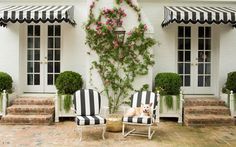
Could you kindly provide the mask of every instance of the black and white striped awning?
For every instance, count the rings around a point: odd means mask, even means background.
[[[218,24],[222,23],[226,24],[230,24],[235,25],[236,23],[236,10],[232,8],[226,7],[204,7],[206,6],[201,7],[195,6],[197,7],[178,6],[168,6],[164,8],[164,20],[162,23],[162,25],[163,27],[169,24],[174,22],[179,23],[194,23],[192,24],[198,23],[202,23],[200,24],[206,23],[210,24],[214,23]]]
[[[3,6],[5,7],[0,7],[0,26],[6,26],[8,22],[16,23],[17,22],[21,23],[25,22],[30,23],[32,22],[37,23],[41,22],[45,23],[48,22],[52,23],[56,22],[60,22],[64,21],[69,23],[73,25],[75,25],[74,16],[74,10],[73,6]]]

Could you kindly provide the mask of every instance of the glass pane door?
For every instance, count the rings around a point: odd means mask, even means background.
[[[185,94],[212,94],[212,38],[212,28],[208,26],[179,26],[178,28],[177,45],[177,63],[178,73],[181,77],[182,81],[182,88]]]
[[[29,25],[27,29],[27,85],[40,85],[41,80],[40,73],[41,72],[40,65],[40,25]]]
[[[191,85],[191,27],[187,26],[179,26],[178,29],[178,73],[181,77],[182,81],[182,86],[185,87],[190,87]]]
[[[198,30],[198,58],[197,56],[198,64],[198,73],[197,77],[198,85],[196,86],[201,87],[210,87],[211,85],[211,48],[211,40],[212,42],[211,35],[211,27],[199,27]]]
[[[49,25],[48,28],[48,37],[47,54],[47,60],[48,58],[47,67],[47,85],[54,85],[57,78],[61,70],[60,67],[61,66],[60,62],[61,58],[61,26],[59,25]]]
[[[28,25],[27,27],[26,38],[26,45],[27,51],[24,55],[27,60],[26,61],[26,69],[25,71],[27,76],[26,77],[26,86],[24,91],[27,92],[56,92],[55,83],[56,79],[60,73],[61,69],[61,26],[59,25],[48,25],[42,24],[44,25]]]

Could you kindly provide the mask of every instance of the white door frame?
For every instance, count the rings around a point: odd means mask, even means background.
[[[62,47],[63,47],[62,43],[63,29],[63,25],[56,23],[51,24],[49,23],[40,23],[36,24],[33,23],[29,24],[25,24],[22,32],[24,32],[23,34],[19,34],[25,39],[23,39],[24,41],[22,43],[22,49],[23,53],[21,54],[22,56],[23,61],[22,69],[22,73],[23,77],[22,81],[24,84],[23,92],[38,93],[55,93],[56,91],[56,87],[53,85],[48,85],[47,82],[47,68],[48,62],[47,58],[48,46],[47,48],[48,43],[47,38],[48,40],[47,28],[48,30],[48,25],[60,25],[61,29],[60,44],[60,67],[60,71],[61,71],[62,51]],[[27,38],[27,29],[28,25],[40,25],[40,84],[38,85],[28,85],[27,82]]]
[[[218,49],[216,45],[218,45],[213,41],[218,40],[214,37],[218,37],[213,35],[215,30],[214,27],[214,25],[208,25],[190,24],[182,24],[180,25],[176,25],[176,61],[178,61],[178,28],[180,26],[190,26],[191,28],[191,86],[189,87],[184,87],[180,88],[184,91],[185,94],[214,94],[215,86],[213,86],[217,83],[214,79],[216,76],[216,74],[213,74],[217,71],[216,68],[216,60],[218,59],[213,56],[216,55]],[[211,70],[211,86],[209,87],[198,87],[198,64],[198,60],[196,59],[198,56],[198,27],[200,27],[201,26],[207,26],[211,27]],[[178,62],[176,64],[176,73],[178,73]]]

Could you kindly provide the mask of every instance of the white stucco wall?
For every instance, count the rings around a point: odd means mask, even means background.
[[[222,88],[224,84],[225,84],[227,76],[227,73],[234,71],[236,71],[236,29],[231,27],[221,27],[220,30],[220,34],[221,34],[220,38],[220,42],[219,61],[219,84]]]
[[[171,24],[164,28],[161,27],[161,24],[164,18],[164,6],[208,6],[231,7],[236,8],[236,1],[234,0],[227,1],[219,0],[206,1],[204,0],[164,0],[166,1],[160,0],[139,0],[139,3],[146,15],[149,19],[151,23],[154,27],[155,33],[154,32],[155,39],[159,41],[161,44],[154,49],[156,63],[153,69],[153,79],[157,73],[162,72],[177,72],[177,63],[176,65],[177,57],[176,53],[177,43],[176,35],[177,31],[176,29],[179,24]],[[218,96],[220,92],[222,87],[224,84],[227,77],[227,73],[236,70],[236,58],[234,57],[236,54],[235,46],[236,34],[236,30],[231,27],[231,25],[214,25],[214,30],[213,34],[214,40],[214,49],[213,58],[215,67],[213,73],[214,79],[213,90],[213,94]]]
[[[11,76],[12,76],[14,82],[13,85],[14,89],[13,90],[17,92],[20,90],[19,83],[19,41],[19,25],[10,25],[6,28],[0,27],[0,47],[0,71],[6,72],[7,73]]]
[[[164,28],[160,27],[164,16],[164,6],[168,5],[179,6],[192,6],[196,5],[201,6],[227,6],[236,8],[236,0],[230,0],[225,1],[221,0],[144,0],[137,0],[142,10],[145,23],[147,23],[151,33],[154,32],[153,37],[160,42],[160,46],[156,45],[153,49],[156,63],[151,72],[147,77],[140,79],[141,83],[136,83],[137,87],[143,84],[147,83],[151,84],[155,76],[159,72],[177,72],[176,59],[176,28],[177,24],[171,24]],[[90,50],[86,44],[85,46],[85,33],[82,27],[85,22],[87,21],[88,9],[91,0],[53,0],[49,1],[45,0],[0,0],[0,6],[9,4],[14,5],[43,5],[68,5],[75,5],[75,20],[77,24],[75,27],[66,24],[62,26],[63,33],[62,40],[62,62],[61,69],[62,71],[69,70],[76,71],[82,74],[85,83],[85,87],[90,88],[94,88],[89,83],[89,74],[90,62],[94,59],[94,55],[90,56],[86,53]],[[216,40],[215,44],[218,44],[214,56],[215,64],[216,66],[214,76],[216,82],[214,86],[214,94],[218,95],[221,88],[225,81],[228,72],[236,70],[236,60],[235,56],[236,52],[235,45],[236,47],[236,29],[232,29],[232,27],[228,25],[220,25],[216,27]],[[19,24],[9,24],[7,28],[0,28],[0,71],[8,72],[13,78],[15,87],[17,92],[22,92],[22,82],[20,82],[23,78],[24,75],[19,74],[22,72],[19,64],[23,64],[19,60],[20,49],[22,48],[20,41],[22,41],[20,34]],[[127,9],[129,18],[124,22],[127,33],[136,23],[136,14],[129,9]],[[112,7],[114,3],[110,0],[100,0],[99,7]],[[101,85],[100,81],[96,80],[95,85]],[[94,78],[97,79],[98,75],[94,74]],[[126,5],[124,8],[128,8]]]

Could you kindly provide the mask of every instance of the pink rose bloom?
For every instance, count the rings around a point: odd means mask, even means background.
[[[131,31],[127,33],[129,34],[127,35],[132,35],[132,31]]]
[[[96,30],[100,30],[100,28],[102,27],[98,26],[97,25]]]
[[[110,32],[112,29],[113,28],[109,25],[108,24],[107,28]]]
[[[144,28],[145,32],[147,29],[147,25],[145,23]]]
[[[116,39],[115,41],[114,39],[113,44],[115,48],[119,47],[118,41]]]

